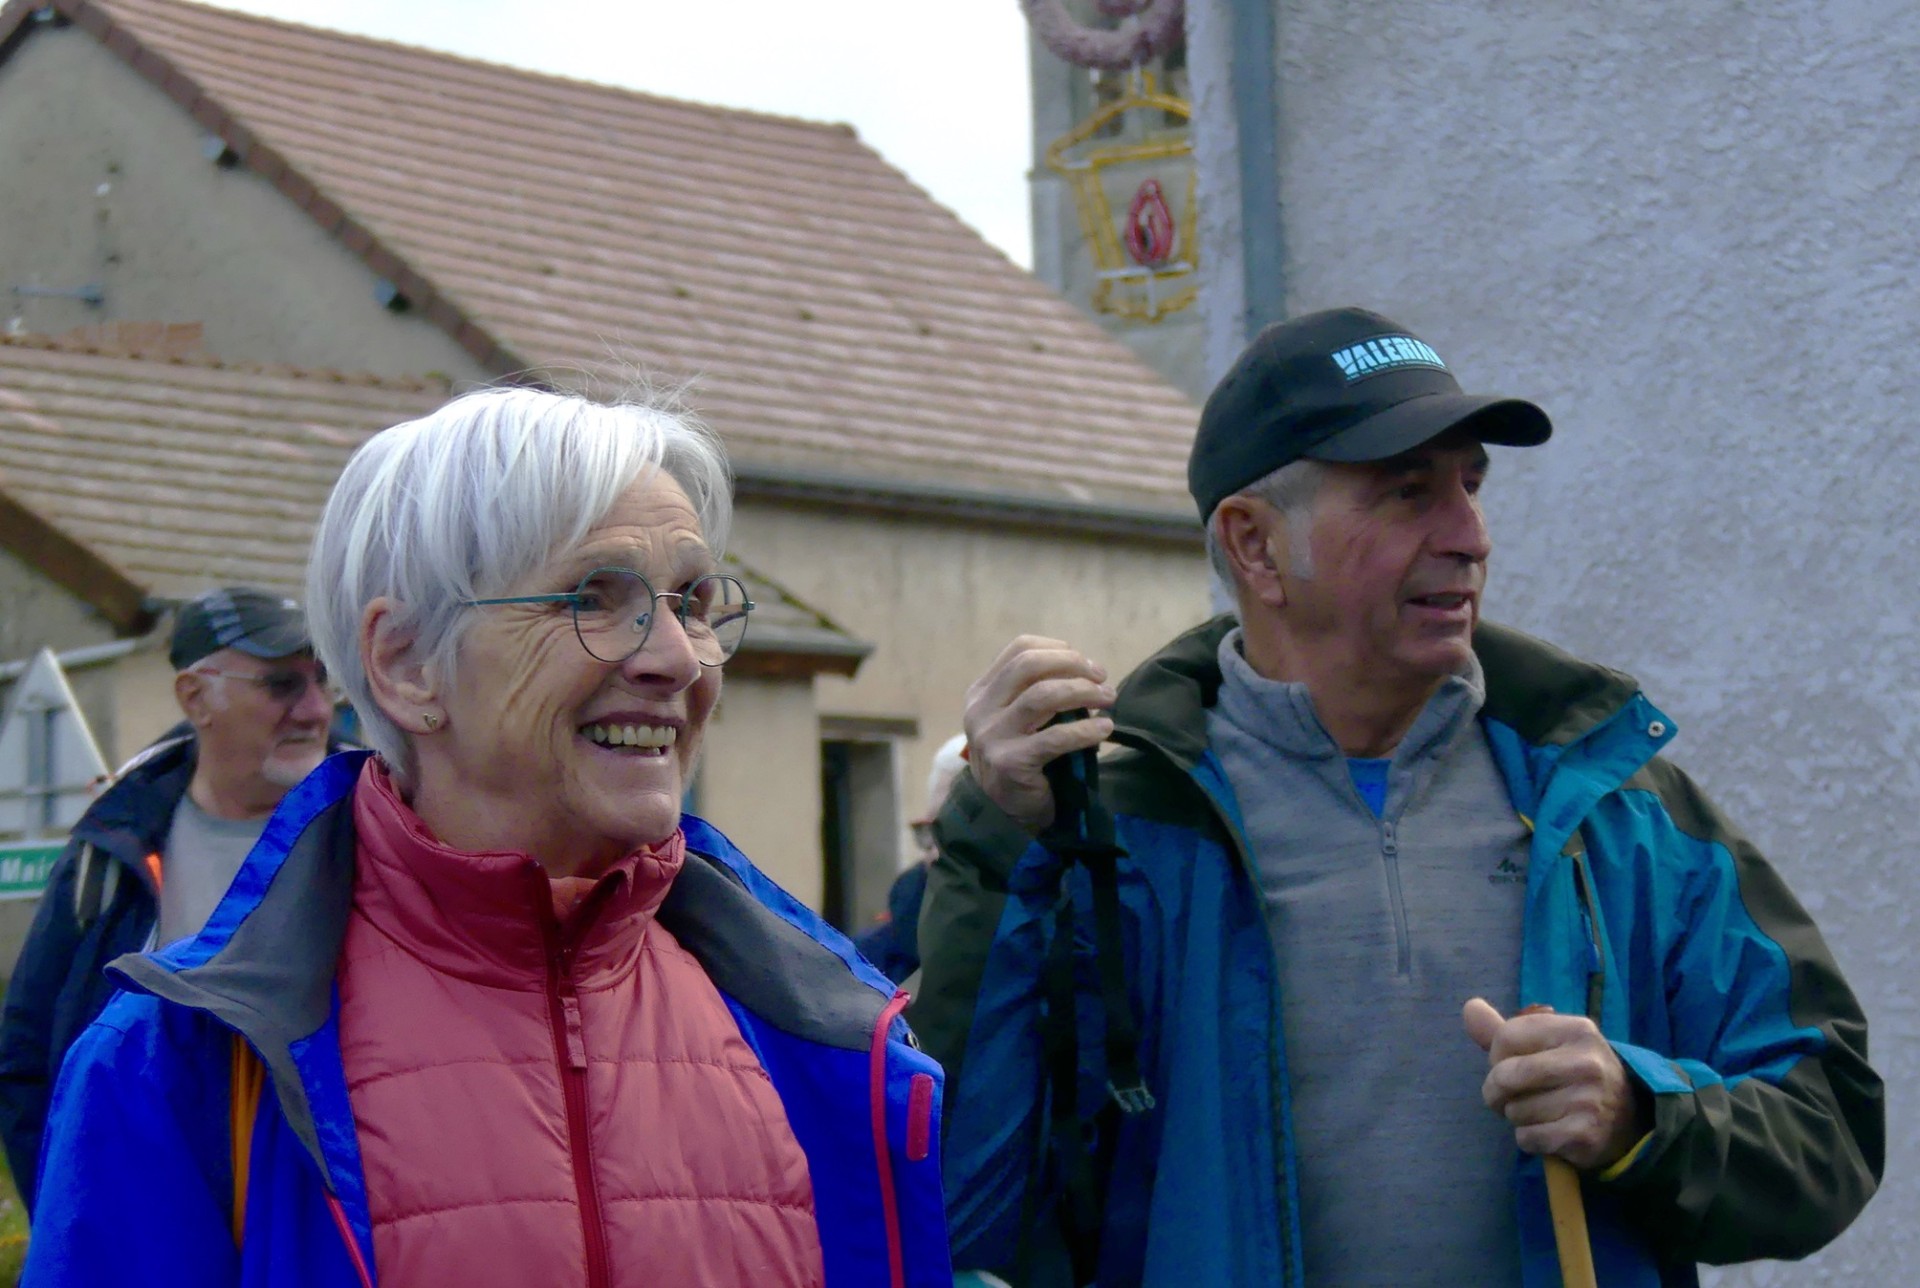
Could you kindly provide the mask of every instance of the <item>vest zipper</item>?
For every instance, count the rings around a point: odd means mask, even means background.
[[[326,1195],[326,1204],[344,1243],[361,1288],[372,1288],[372,1276],[341,1201],[329,1191]]]
[[[564,1093],[567,1131],[582,1225],[589,1288],[608,1288],[610,1275],[603,1218],[592,1164],[587,1097],[587,1062],[579,1001],[574,976],[574,946],[564,941],[550,914],[545,921],[549,949],[548,1006]],[[541,895],[547,897],[543,875]]]
[[[1397,943],[1397,974],[1402,980],[1410,976],[1411,968],[1410,936],[1401,879],[1396,827],[1392,822],[1382,819],[1381,826],[1383,862],[1388,887]]]
[[[893,1288],[906,1288],[904,1242],[899,1213],[899,1203],[888,1138],[886,1066],[888,1032],[893,1022],[905,1009],[910,997],[904,990],[897,990],[876,1021],[869,1054],[870,1107],[889,1271],[888,1283]]]

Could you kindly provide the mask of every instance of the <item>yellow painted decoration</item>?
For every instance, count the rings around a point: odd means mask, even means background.
[[[1093,257],[1097,282],[1091,302],[1096,311],[1151,323],[1191,305],[1197,296],[1197,177],[1192,158],[1191,106],[1184,100],[1158,90],[1151,72],[1140,72],[1122,97],[1106,104],[1046,148],[1045,164],[1069,183],[1083,235]],[[1185,192],[1174,215],[1174,245],[1162,262],[1142,265],[1129,253],[1125,240],[1126,200],[1117,213],[1107,185],[1137,175],[1142,182],[1151,177],[1168,196]],[[1162,126],[1136,137],[1104,142],[1099,137],[1112,123],[1140,111],[1152,111],[1182,123],[1176,127]],[[1171,175],[1182,173],[1185,182],[1169,182]],[[1151,171],[1146,168],[1156,162],[1164,164]]]

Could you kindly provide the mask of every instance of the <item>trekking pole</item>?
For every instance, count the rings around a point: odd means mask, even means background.
[[[1551,1219],[1564,1288],[1597,1288],[1597,1281],[1579,1176],[1571,1164],[1564,1159],[1550,1156],[1543,1159]]]

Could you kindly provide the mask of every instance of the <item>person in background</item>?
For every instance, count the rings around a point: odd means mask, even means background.
[[[54,1080],[69,1046],[105,1006],[114,989],[103,968],[120,954],[194,935],[213,911],[285,793],[327,755],[333,704],[324,669],[313,657],[304,616],[294,599],[251,587],[228,587],[204,593],[178,609],[168,647],[176,699],[186,720],[124,767],[78,822],[53,870],[10,980],[0,1021],[0,1127],[12,1176],[31,1212],[42,1134]]]
[[[651,1284],[945,1288],[952,1280],[941,1200],[935,1063],[912,1046],[893,985],[681,803],[752,604],[719,563],[731,520],[731,476],[718,440],[685,413],[522,388],[480,391],[372,438],[350,459],[321,517],[308,573],[316,651],[353,701],[372,752],[332,756],[285,798],[215,917],[194,939],[115,964],[126,988],[70,1052],[55,1097],[25,1285],[315,1288],[428,1285],[630,1288]]]
[[[965,763],[965,735],[954,735],[936,751],[929,775],[924,812],[910,824],[916,848],[889,889],[888,907],[877,923],[856,937],[856,947],[897,984],[904,983],[919,969],[918,923],[929,863],[938,855],[932,832],[933,821]]]

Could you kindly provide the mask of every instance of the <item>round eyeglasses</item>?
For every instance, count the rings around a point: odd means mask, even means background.
[[[718,668],[734,655],[745,636],[750,612],[754,607],[739,579],[719,573],[701,576],[679,592],[657,592],[641,574],[629,568],[603,567],[587,572],[573,592],[460,601],[467,606],[550,603],[570,605],[577,637],[590,656],[608,663],[622,663],[645,646],[662,600],[676,600],[673,610],[700,664]]]

